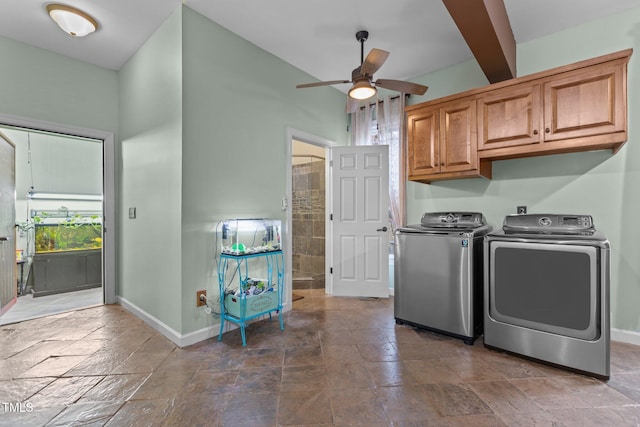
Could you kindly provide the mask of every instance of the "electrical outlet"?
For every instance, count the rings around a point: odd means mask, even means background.
[[[197,307],[203,306],[207,304],[206,303],[204,299],[200,297],[202,296],[206,297],[206,290],[200,290],[196,292],[197,300]]]
[[[525,206],[517,206],[517,214],[526,214],[527,212],[527,207]]]

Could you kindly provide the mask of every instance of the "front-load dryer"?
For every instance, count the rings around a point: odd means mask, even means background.
[[[489,347],[500,349],[603,378],[610,377],[610,320],[609,303],[610,245],[605,236],[594,228],[591,216],[585,215],[530,214],[506,216],[502,229],[488,234],[484,242],[484,344]]]

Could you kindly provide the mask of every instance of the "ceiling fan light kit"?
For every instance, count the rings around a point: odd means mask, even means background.
[[[348,94],[351,98],[358,100],[364,100],[368,99],[372,97],[377,94],[377,89],[371,85],[367,79],[362,79],[357,81],[349,91]]]
[[[48,14],[61,29],[73,37],[83,37],[97,30],[99,26],[96,20],[85,12],[70,6],[61,4],[49,4],[45,6]]]
[[[352,71],[352,76],[351,80],[337,80],[303,84],[296,85],[296,88],[305,88],[347,83],[352,83],[352,86],[348,92],[347,105],[347,112],[352,112],[356,110],[358,106],[358,101],[365,100],[370,98],[377,94],[377,87],[409,94],[423,95],[428,88],[422,85],[410,82],[404,81],[384,79],[380,79],[374,82],[373,75],[384,63],[389,55],[389,52],[375,48],[370,51],[366,58],[364,56],[364,43],[368,38],[369,34],[368,31],[363,30],[356,32],[356,38],[361,45],[361,61],[360,65]]]

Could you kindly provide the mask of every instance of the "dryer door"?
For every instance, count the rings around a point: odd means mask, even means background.
[[[499,322],[585,340],[594,340],[600,337],[599,315],[600,299],[600,264],[598,248],[590,246],[538,243],[518,241],[490,241],[489,246],[489,316]]]

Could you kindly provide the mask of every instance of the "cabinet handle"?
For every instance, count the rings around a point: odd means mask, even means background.
[[[440,166],[445,166],[445,164],[446,163],[442,162],[441,161]]]
[[[550,128],[545,128],[545,132],[548,133],[550,133]]]
[[[8,236],[0,236],[0,242],[9,241],[10,239],[10,237]]]
[[[538,130],[536,129],[534,130],[533,131],[533,135],[538,135]]]

